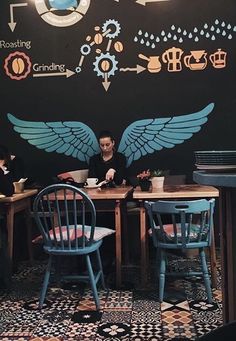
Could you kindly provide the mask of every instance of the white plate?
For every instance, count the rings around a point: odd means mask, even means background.
[[[235,155],[236,155],[236,151],[234,150],[226,150],[224,151],[196,151],[193,153],[200,155],[215,155],[220,154],[218,155],[222,156],[222,154]]]
[[[200,164],[202,165],[196,164],[196,166],[198,169],[207,170],[231,170],[236,169],[236,165],[210,165],[204,164],[206,165]]]
[[[100,186],[100,184],[96,184],[98,185],[91,185],[93,186],[85,185],[84,188],[90,189],[99,188]]]

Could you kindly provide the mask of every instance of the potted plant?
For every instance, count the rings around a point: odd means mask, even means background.
[[[156,170],[152,170],[150,173],[150,177],[152,185],[153,190],[154,189],[158,189],[163,188],[164,182],[164,172],[162,170],[158,169]]]
[[[149,169],[147,170],[145,170],[138,174],[137,177],[138,178],[140,187],[142,191],[148,191],[150,189],[151,183],[150,178],[151,174]]]

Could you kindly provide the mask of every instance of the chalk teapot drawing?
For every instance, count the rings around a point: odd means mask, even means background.
[[[159,60],[159,56],[152,56],[148,57],[142,54],[137,55],[142,59],[148,61],[147,68],[150,73],[158,73],[161,69],[161,64]]]
[[[220,47],[216,52],[210,55],[209,58],[214,68],[221,69],[219,68],[224,68],[226,65],[226,59],[227,53],[225,51],[221,51]]]
[[[164,63],[168,63],[168,71],[170,72],[174,72],[181,71],[182,69],[181,57],[183,53],[183,50],[179,48],[173,47],[164,52],[162,56],[162,59]]]
[[[207,60],[206,55],[208,54],[204,51],[206,50],[194,50],[196,51],[191,51],[190,50],[191,54],[184,57],[184,62],[186,66],[187,67],[191,70],[204,70],[207,65]]]

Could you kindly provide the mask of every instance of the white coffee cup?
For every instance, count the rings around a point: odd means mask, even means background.
[[[95,186],[97,184],[98,180],[98,178],[87,178],[86,182],[87,184],[87,186],[92,187],[90,186]]]

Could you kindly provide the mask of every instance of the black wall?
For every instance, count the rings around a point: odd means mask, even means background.
[[[235,91],[236,69],[236,2],[232,0],[173,0],[158,2],[147,2],[145,6],[133,0],[87,0],[88,9],[82,19],[72,25],[59,27],[50,24],[41,18],[34,1],[5,1],[0,1],[0,92],[1,96],[0,109],[0,143],[8,145],[11,151],[23,158],[28,170],[35,178],[42,177],[46,178],[66,170],[86,168],[86,163],[63,153],[49,152],[34,146],[14,130],[14,125],[6,116],[10,112],[15,118],[28,122],[50,122],[79,121],[91,128],[96,135],[103,129],[109,129],[114,133],[118,147],[123,132],[132,123],[140,119],[172,117],[193,113],[201,110],[210,103],[215,103],[213,111],[208,115],[208,119],[192,137],[170,149],[166,148],[144,156],[131,164],[130,172],[135,174],[141,170],[149,168],[157,168],[170,169],[173,174],[187,174],[190,182],[195,168],[194,150],[214,150],[235,149]],[[93,64],[98,56],[96,49],[113,56],[117,68],[107,79],[110,84],[107,90],[103,85],[104,75],[98,76]],[[81,59],[81,47],[93,41],[96,33],[103,33],[104,24],[112,28],[114,34],[114,20],[121,31],[111,41],[111,48],[106,52],[109,39],[105,34],[102,44],[93,44],[89,53],[85,56],[79,73],[75,72]],[[174,47],[184,50],[180,60],[182,70],[168,71],[168,63],[163,63],[162,54]],[[205,50],[206,56],[203,61],[202,69],[192,70],[185,65],[184,58],[190,51]],[[58,75],[38,76],[47,73],[58,73],[58,70],[36,71],[36,64],[48,66],[60,63],[75,74],[69,77]],[[227,53],[225,66],[216,69],[208,57],[219,49]],[[147,68],[149,62],[140,58],[139,53],[148,56],[158,56],[161,63],[161,71],[152,73]],[[71,14],[70,10],[51,11],[61,22]],[[8,24],[11,20],[10,15],[10,4],[23,6],[13,6],[15,27],[12,31]],[[30,48],[15,45],[20,42],[30,42]],[[135,70],[136,65],[143,66],[144,70],[138,74]],[[50,10],[50,2],[45,0],[45,6]],[[76,1],[81,8],[83,1]],[[127,67],[133,70],[123,72]],[[91,37],[91,41],[86,41],[87,36]]]

